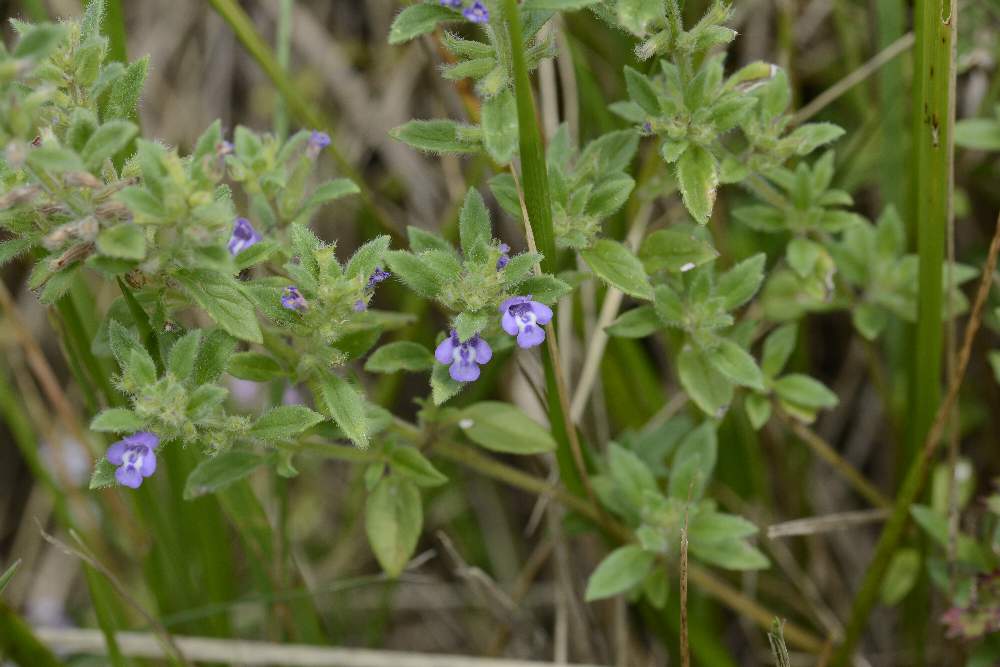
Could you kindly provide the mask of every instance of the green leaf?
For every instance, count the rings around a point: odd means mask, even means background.
[[[618,548],[604,558],[589,578],[585,596],[587,602],[607,598],[628,591],[641,582],[651,571],[655,562],[655,555],[645,551],[638,545],[630,544]]]
[[[388,250],[391,240],[388,235],[380,235],[362,245],[352,256],[345,269],[345,276],[350,278],[360,276],[367,280],[376,269],[384,265],[385,255]]]
[[[855,307],[851,312],[852,322],[857,331],[867,340],[874,341],[884,329],[889,321],[889,313],[878,305],[867,302],[862,302]]]
[[[706,357],[713,367],[736,384],[761,391],[765,390],[764,376],[753,357],[745,350],[736,343],[727,339],[720,339],[718,347],[706,352]]]
[[[305,210],[320,206],[328,202],[341,198],[345,196],[359,193],[360,189],[352,180],[345,178],[339,178],[324,183],[317,188],[301,207]]]
[[[599,239],[592,248],[581,251],[581,255],[593,272],[610,285],[617,288],[623,292],[639,298],[652,299],[653,289],[639,259],[621,243],[608,239]]]
[[[35,242],[31,239],[26,237],[14,238],[0,242],[0,267],[15,259],[29,250],[34,246]]]
[[[332,373],[322,373],[316,382],[318,390],[314,392],[320,404],[324,407],[326,412],[355,445],[363,449],[368,447],[368,424],[364,409],[364,400],[356,388],[345,380]]]
[[[754,429],[758,430],[764,426],[769,420],[772,413],[772,405],[770,399],[766,396],[760,394],[753,393],[746,395],[744,406],[749,420]]]
[[[227,370],[234,377],[255,382],[266,382],[283,377],[286,375],[279,363],[269,355],[257,352],[242,352],[233,355],[229,358]]]
[[[634,453],[614,443],[610,443],[607,456],[609,473],[619,493],[627,508],[635,511],[637,515],[642,510],[644,494],[648,493],[659,494],[659,490],[654,476],[645,462]]]
[[[125,204],[134,215],[136,222],[157,221],[164,217],[166,212],[160,200],[147,190],[139,186],[131,186],[125,188],[116,194],[115,199]]]
[[[90,137],[81,152],[81,157],[89,170],[95,170],[99,169],[104,160],[110,158],[126,147],[131,140],[135,137],[138,131],[137,126],[130,122],[122,120],[112,120],[101,125]]]
[[[821,255],[825,254],[825,250],[816,242],[806,239],[797,237],[791,240],[786,248],[786,257],[791,268],[802,278],[806,278],[812,274],[815,266]]]
[[[954,138],[956,145],[966,148],[988,151],[1000,151],[1000,122],[993,119],[975,118],[961,120],[956,123]]]
[[[112,486],[116,484],[116,480],[115,473],[116,467],[105,458],[101,457],[96,463],[88,486],[89,490],[96,490]]]
[[[483,136],[483,143],[489,156],[500,165],[505,165],[510,162],[518,146],[518,131],[515,98],[511,89],[507,88],[497,95],[487,99],[482,103],[481,121]]]
[[[194,371],[191,377],[191,385],[199,385],[214,382],[222,375],[235,350],[237,343],[230,335],[220,329],[215,329],[208,333],[204,338],[194,365]]]
[[[143,229],[138,225],[131,223],[121,223],[102,230],[98,235],[96,242],[98,250],[102,255],[117,258],[135,260],[143,260],[146,255],[146,238]]]
[[[111,90],[104,117],[111,118],[125,119],[135,117],[137,105],[145,84],[150,56],[145,56],[127,66],[123,75],[118,78],[114,83]]]
[[[894,606],[903,600],[912,589],[917,580],[921,567],[921,557],[919,551],[913,548],[904,548],[899,550],[894,554],[882,581],[880,591],[881,603],[888,606]]]
[[[411,250],[415,253],[420,253],[429,250],[441,250],[447,252],[452,252],[452,247],[446,240],[435,234],[411,225],[407,227],[407,235]]]
[[[401,574],[415,549],[423,526],[423,512],[419,490],[412,481],[394,476],[382,478],[367,498],[365,512],[365,528],[373,553],[384,571],[392,578]]]
[[[27,158],[28,165],[37,170],[50,172],[56,174],[73,171],[86,171],[85,167],[82,161],[76,153],[69,149],[48,145],[44,145],[29,152]]]
[[[683,153],[677,163],[677,181],[685,206],[697,223],[706,224],[710,218],[716,196],[716,192],[719,182],[717,160],[706,148],[692,144]]]
[[[470,406],[460,413],[459,424],[470,439],[487,449],[493,451],[516,454],[536,454],[555,451],[556,443],[551,434],[517,407],[508,403],[495,401],[484,401]]]
[[[748,302],[756,293],[763,281],[766,256],[761,252],[740,262],[719,277],[715,291],[715,295],[722,298],[726,310],[732,310]]]
[[[480,145],[478,141],[471,141],[462,133],[467,129],[452,120],[412,120],[394,129],[389,133],[393,138],[403,142],[416,149],[436,154],[449,153],[467,153],[479,151]]]
[[[706,421],[686,435],[679,445],[673,459],[670,471],[668,490],[670,496],[686,502],[700,499],[713,473],[717,457],[717,447],[716,424],[710,421]]]
[[[714,543],[707,547],[697,546],[692,542],[690,546],[691,552],[697,559],[716,566],[731,570],[741,571],[766,569],[770,564],[766,556],[756,548],[741,540],[728,540]]]
[[[789,323],[778,328],[770,333],[764,343],[761,361],[761,369],[768,378],[774,378],[781,372],[795,348],[797,336],[797,324]]]
[[[691,543],[696,543],[700,546],[709,546],[715,543],[736,539],[740,539],[755,535],[758,531],[757,526],[743,517],[713,511],[697,513],[689,523],[688,536]]]
[[[417,256],[405,251],[391,251],[386,254],[386,260],[392,272],[397,276],[411,289],[420,296],[426,298],[434,298],[440,289],[436,274]]]
[[[440,22],[461,20],[461,14],[450,8],[443,6],[436,2],[430,2],[411,5],[398,14],[390,28],[388,38],[389,44],[399,44],[413,39],[421,35],[432,32]]]
[[[811,123],[803,125],[791,133],[787,139],[795,148],[797,155],[807,155],[814,150],[835,140],[844,134],[844,130],[835,124],[823,122],[825,123]]]
[[[179,270],[174,275],[190,298],[207,312],[224,330],[239,339],[257,343],[262,343],[262,336],[253,305],[240,289],[238,284],[232,277],[206,269]]]
[[[586,214],[600,218],[604,218],[613,214],[625,204],[634,187],[635,182],[629,175],[620,175],[604,179],[595,186],[587,199]]]
[[[444,484],[449,480],[416,448],[411,446],[398,446],[391,449],[389,453],[389,462],[394,472],[406,477],[419,486],[434,487]]]
[[[489,215],[482,197],[475,188],[470,188],[467,192],[459,219],[459,232],[461,248],[466,257],[478,262],[486,258],[492,235],[492,230]]]
[[[661,113],[660,105],[656,91],[647,77],[627,65],[624,69],[624,76],[629,97],[647,113],[651,116],[659,116]]]
[[[132,433],[141,430],[145,424],[141,418],[129,409],[121,408],[109,408],[96,415],[90,423],[90,430],[101,432]]]
[[[703,353],[690,345],[684,345],[677,359],[679,380],[694,403],[709,416],[715,417],[723,415],[732,400],[733,392],[733,384],[708,361]]]
[[[661,328],[663,324],[652,305],[643,305],[623,313],[609,326],[605,330],[609,335],[624,338],[642,338],[650,335]]]
[[[209,417],[215,417],[215,411],[224,401],[228,395],[228,390],[221,386],[206,384],[197,387],[189,396],[186,407],[186,413],[191,420],[196,422]]]
[[[325,420],[324,416],[302,405],[287,405],[275,407],[262,414],[249,429],[248,436],[265,440],[274,440],[291,439],[315,425]]]
[[[432,371],[430,381],[432,392],[432,397],[434,405],[441,405],[460,392],[463,387],[463,383],[457,381],[450,377],[448,366],[443,364],[435,364]]]
[[[68,31],[68,24],[42,23],[31,27],[22,34],[13,52],[14,58],[29,58],[37,61],[45,58],[58,48]]]
[[[183,496],[184,500],[190,500],[203,495],[216,492],[246,477],[267,461],[266,457],[244,450],[229,450],[204,460],[195,467],[186,480]]]
[[[719,253],[710,243],[697,237],[693,234],[673,229],[663,229],[652,233],[645,240],[640,249],[639,256],[645,267],[646,271],[650,273],[664,269],[675,272],[685,272],[712,261],[718,257]]]
[[[381,373],[394,373],[400,371],[418,372],[431,369],[434,363],[434,358],[430,351],[422,345],[409,341],[398,341],[383,346],[374,352],[367,360],[364,367],[366,371]]]
[[[837,405],[838,399],[836,395],[820,382],[806,375],[800,374],[788,374],[774,381],[774,388],[779,397],[791,403],[808,408],[831,408]]]
[[[617,14],[618,22],[629,31],[638,36],[643,36],[656,25],[662,24],[665,13],[664,0],[617,0]]]
[[[202,331],[198,328],[187,333],[173,344],[168,355],[167,368],[169,372],[182,381],[188,379],[194,371],[201,341]]]

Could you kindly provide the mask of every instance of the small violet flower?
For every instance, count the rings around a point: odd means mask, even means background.
[[[313,130],[308,140],[307,144],[306,153],[310,158],[315,159],[323,149],[330,145],[331,141],[330,136],[325,132]]]
[[[472,5],[463,10],[463,16],[469,21],[473,23],[480,23],[484,24],[489,22],[489,11],[480,0],[476,0]]]
[[[248,219],[240,217],[236,219],[233,226],[231,237],[228,243],[228,247],[230,254],[234,256],[260,241],[262,237],[255,230]]]
[[[446,7],[452,8],[454,9],[458,9],[462,7],[462,0],[440,0],[440,5]]]
[[[550,322],[553,316],[552,310],[547,306],[531,299],[531,295],[510,297],[502,303],[499,310],[502,314],[501,325],[505,332],[512,336],[516,336],[518,345],[522,348],[529,348],[542,343],[545,339],[545,332],[542,326]]]
[[[298,312],[305,312],[308,308],[308,303],[295,285],[290,285],[285,288],[281,296],[281,304],[285,309],[294,310]]]
[[[107,458],[109,462],[117,467],[115,476],[119,483],[134,489],[141,485],[143,478],[151,476],[155,472],[156,466],[156,458],[153,450],[159,445],[159,437],[152,433],[143,431],[135,433],[111,445],[107,452]]]
[[[450,364],[449,373],[454,380],[461,382],[470,382],[476,380],[480,374],[479,365],[488,363],[492,357],[492,351],[489,345],[477,335],[464,342],[460,342],[456,331],[452,330],[447,338],[438,345],[435,351],[435,357],[438,362],[444,364]]]
[[[376,267],[376,268],[369,278],[366,287],[366,291],[369,295],[373,293],[376,286],[380,283],[391,277],[391,272],[385,271],[380,267]],[[366,310],[367,306],[365,300],[357,300],[354,305],[354,310],[357,312],[362,312]]]
[[[499,271],[503,270],[510,261],[509,253],[510,251],[510,246],[505,243],[500,243],[499,246],[500,256],[496,263],[496,270]]]

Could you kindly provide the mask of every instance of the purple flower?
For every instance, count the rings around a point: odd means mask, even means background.
[[[234,151],[234,145],[230,142],[226,140],[222,140],[216,144],[216,153],[219,158],[222,158],[233,153]]]
[[[228,243],[228,247],[230,254],[234,256],[260,241],[262,237],[255,230],[248,219],[240,217],[235,220],[232,231],[231,237]]]
[[[435,357],[438,362],[444,364],[450,364],[449,373],[454,380],[461,382],[470,382],[476,380],[480,374],[479,365],[488,363],[492,357],[492,351],[489,345],[477,335],[464,342],[460,342],[456,331],[452,330],[447,338],[438,345],[435,351]]]
[[[480,0],[476,0],[471,6],[463,10],[463,16],[472,23],[488,23],[489,19],[489,11]]]
[[[308,304],[296,286],[290,285],[285,288],[281,296],[281,304],[284,308],[300,312],[305,312],[308,308]]]
[[[159,437],[152,433],[143,431],[134,434],[112,444],[109,448],[106,455],[109,462],[117,467],[115,476],[119,483],[134,489],[141,485],[143,478],[151,476],[155,472],[156,466],[156,458],[153,450],[159,445]]]
[[[516,335],[518,345],[522,348],[529,348],[542,343],[545,339],[545,332],[542,326],[550,322],[553,316],[552,310],[547,306],[531,299],[531,295],[510,297],[502,303],[499,310],[502,314],[501,325],[505,332],[512,336]]]
[[[374,289],[375,286],[391,277],[391,272],[385,271],[380,267],[376,267],[376,268],[369,278],[367,285],[368,289]]]
[[[440,0],[440,5],[445,7],[449,7],[455,9],[462,8],[462,0]]]
[[[363,312],[367,310],[367,306],[363,300],[357,300],[354,305],[353,308],[355,312]]]
[[[496,266],[496,270],[499,271],[503,270],[510,261],[509,253],[510,251],[510,246],[505,243],[500,243],[499,246],[500,256],[497,261]]]
[[[330,145],[331,141],[330,136],[325,132],[313,130],[308,140],[306,151],[308,156],[313,159],[317,157],[323,149]]]

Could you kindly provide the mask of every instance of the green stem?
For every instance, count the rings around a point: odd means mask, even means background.
[[[276,47],[278,64],[287,77],[289,71],[293,4],[294,0],[280,0],[279,7]],[[283,141],[287,136],[289,129],[289,124],[287,102],[283,94],[278,96],[275,107],[274,127],[277,138]]]
[[[918,17],[917,32],[918,93],[914,105],[916,140],[915,182],[920,186],[915,189],[916,233],[919,258],[919,295],[912,370],[909,383],[909,412],[911,416],[906,441],[904,461],[911,461],[927,433],[940,399],[941,363],[943,340],[942,314],[943,292],[942,278],[946,233],[952,217],[954,93],[955,77],[955,26],[957,15],[953,0],[928,0],[917,4]]]
[[[333,124],[299,92],[279,63],[277,58],[256,30],[250,18],[235,0],[208,0],[211,6],[230,27],[237,38],[255,60],[283,97],[291,114],[308,127],[323,129],[332,135],[334,131]],[[379,225],[398,240],[405,240],[405,236],[375,204],[373,192],[357,171],[332,142],[327,149],[342,173],[358,185],[363,204]]]
[[[883,204],[894,206],[905,215],[904,200],[904,181],[899,175],[905,173],[906,151],[904,131],[905,98],[903,63],[902,59],[894,59],[883,66],[879,75],[879,98],[882,140],[881,147],[881,158],[880,191]],[[882,0],[875,4],[877,15],[879,51],[886,49],[904,34],[905,7],[903,0]]]
[[[70,295],[66,295],[56,303],[57,310],[64,324],[67,343],[67,351],[70,355],[74,356],[89,377],[90,381],[98,387],[110,406],[123,404],[122,397],[113,387],[97,359],[91,350],[89,337],[86,333],[78,310]]]
[[[518,117],[521,181],[529,235],[543,256],[541,267],[546,273],[555,273],[557,269],[555,241],[545,157],[532,90],[523,48],[523,30],[516,0],[505,0],[504,8],[508,29]],[[568,400],[557,366],[558,360],[552,350],[556,346],[554,327],[550,327],[546,346],[543,351],[549,419],[553,434],[558,444],[557,458],[563,482],[575,493],[581,494],[589,489],[575,432],[570,431],[574,428],[568,419]]]

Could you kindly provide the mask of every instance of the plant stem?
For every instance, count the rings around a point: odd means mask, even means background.
[[[942,340],[943,267],[946,233],[952,218],[954,94],[955,78],[955,30],[957,15],[955,0],[928,0],[917,4],[918,93],[914,103],[916,155],[915,168],[916,224],[917,247],[919,255],[919,293],[912,373],[909,379],[908,405],[911,417],[904,449],[904,461],[911,461],[926,436],[940,399]]]
[[[294,0],[279,0],[279,8],[276,47],[278,64],[287,77],[289,71],[291,39],[292,15]],[[276,100],[274,118],[274,129],[276,137],[283,141],[287,136],[289,129],[289,124],[287,104],[284,94],[279,94]]]
[[[807,444],[817,456],[827,462],[846,481],[853,487],[856,492],[878,508],[886,508],[891,506],[891,502],[848,461],[841,456],[831,445],[813,431],[785,413],[779,406],[775,405],[776,414],[781,420],[796,436]]]

